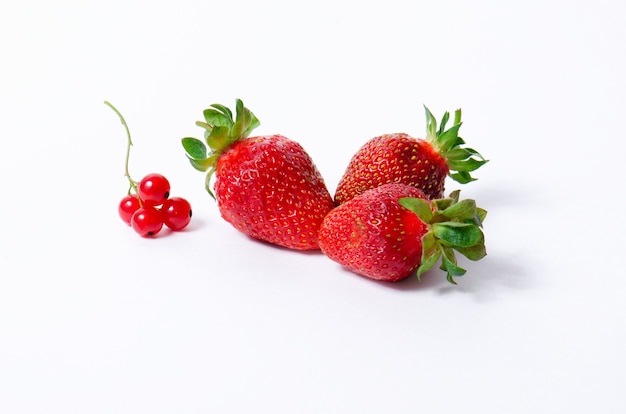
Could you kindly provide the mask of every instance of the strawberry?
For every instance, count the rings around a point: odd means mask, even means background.
[[[237,99],[236,114],[234,120],[231,110],[217,103],[204,111],[205,121],[197,121],[197,125],[205,129],[205,143],[199,139],[188,137],[181,140],[192,167],[207,173],[205,183],[206,189],[216,200],[222,217],[238,230],[253,238],[297,250],[318,249],[317,234],[324,216],[334,207],[334,203],[319,172],[310,157],[300,144],[281,135],[248,136],[260,123],[258,118]],[[211,190],[210,182],[215,175],[214,194]]]
[[[469,174],[487,162],[476,150],[462,147],[465,142],[458,134],[461,124],[461,109],[455,112],[454,126],[446,130],[446,125],[449,119],[449,113],[445,112],[438,129],[436,119],[426,106],[427,132],[425,139],[414,138],[405,133],[386,134],[372,138],[362,146],[352,158],[337,187],[334,199],[337,204],[341,204],[369,189],[388,183],[400,182],[419,188],[431,199],[443,198],[445,177],[449,175],[453,179],[463,184],[476,180]]]
[[[441,259],[441,269],[447,272],[447,281],[456,284],[454,277],[461,276],[467,272],[458,265],[454,251],[459,252],[471,260],[478,260],[486,255],[482,225],[487,212],[477,207],[475,201],[470,199],[459,201],[459,191],[451,192],[450,197],[430,201],[424,192],[412,186],[401,183],[389,183],[366,191],[332,210],[325,218],[319,231],[319,245],[323,253],[352,272],[372,279],[395,282],[407,278],[416,268],[418,279]]]

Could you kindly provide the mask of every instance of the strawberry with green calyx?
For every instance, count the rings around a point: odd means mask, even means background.
[[[250,237],[296,250],[318,249],[317,233],[324,217],[335,205],[318,170],[310,157],[300,144],[281,135],[249,136],[260,123],[258,118],[237,99],[235,118],[229,108],[216,104],[203,111],[205,120],[195,123],[205,129],[204,140],[188,137],[182,139],[182,143],[192,167],[206,173],[205,188],[216,200],[222,217],[237,229]],[[212,190],[211,180],[215,177]]]
[[[486,255],[482,225],[487,211],[477,207],[474,200],[459,200],[459,191],[452,192],[449,198],[429,200],[424,192],[412,186],[400,183],[390,183],[371,189],[338,206],[325,217],[319,232],[319,245],[324,254],[353,272],[372,279],[395,282],[406,278],[417,269],[417,279],[441,260],[440,268],[446,272],[448,281],[455,284],[454,277],[463,276],[466,271],[459,266],[455,256],[455,250],[471,260],[479,260]]]
[[[335,200],[337,204],[344,203],[357,195],[377,186],[394,182],[401,182],[419,188],[431,199],[443,198],[445,179],[448,175],[457,182],[465,184],[475,180],[470,173],[488,162],[476,150],[464,147],[465,141],[458,135],[461,124],[461,109],[456,110],[452,128],[445,129],[450,117],[449,111],[445,113],[438,128],[436,119],[426,106],[426,139],[414,138],[404,133],[385,134],[371,139],[362,146],[352,158],[336,189]]]

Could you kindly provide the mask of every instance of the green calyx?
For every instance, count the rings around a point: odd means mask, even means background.
[[[196,125],[204,129],[204,141],[191,137],[182,138],[182,145],[192,166],[199,171],[207,173],[205,186],[210,195],[215,198],[210,188],[211,178],[215,171],[218,158],[234,143],[249,136],[252,131],[261,124],[258,118],[245,106],[241,100],[237,98],[235,118],[230,109],[220,104],[212,104],[210,108],[203,110],[204,121],[197,121]]]
[[[458,265],[455,252],[460,253],[469,259],[475,261],[482,259],[486,254],[482,225],[487,213],[484,209],[477,207],[475,201],[470,199],[459,200],[460,191],[453,192],[446,198],[429,201],[419,198],[408,197],[400,198],[399,202],[402,206],[415,213],[422,221],[428,225],[429,230],[422,237],[422,252],[421,263],[417,270],[418,279],[421,279],[421,275],[441,260],[440,269],[447,273],[447,280],[451,283],[456,284],[454,277],[463,276],[467,271]]]
[[[450,170],[449,176],[456,181],[463,184],[477,180],[469,174],[483,165],[488,161],[479,153],[475,150],[471,148],[461,147],[466,143],[459,135],[459,130],[462,124],[461,119],[461,109],[456,109],[453,126],[446,130],[446,125],[449,120],[450,116],[449,112],[445,112],[438,127],[436,119],[428,108],[424,105],[426,114],[427,139],[447,161],[448,166]]]

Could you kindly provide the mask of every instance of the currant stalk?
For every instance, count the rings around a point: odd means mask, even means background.
[[[125,129],[127,136],[127,144],[125,160],[125,170],[124,175],[128,180],[130,186],[128,192],[129,196],[133,192],[138,195],[138,186],[137,182],[132,179],[129,172],[129,163],[131,146],[133,146],[130,131],[128,125],[123,116],[110,102],[104,100],[104,104],[110,108],[117,114],[121,121],[121,122]],[[141,207],[143,205],[141,199],[139,199]]]

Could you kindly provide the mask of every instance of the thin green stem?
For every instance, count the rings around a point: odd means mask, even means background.
[[[137,194],[138,194],[137,184],[131,177],[129,173],[129,164],[130,150],[132,145],[133,145],[129,128],[122,114],[108,101],[104,101],[105,105],[109,107],[117,114],[120,119],[122,124],[126,130],[127,138],[127,145],[125,161],[125,172],[124,176],[128,179],[131,189]]]

